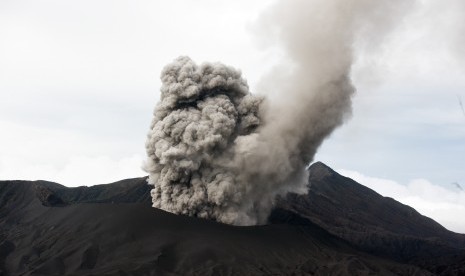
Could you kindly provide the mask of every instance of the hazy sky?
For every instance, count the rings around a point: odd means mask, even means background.
[[[197,62],[219,61],[241,69],[252,90],[266,94],[259,79],[281,59],[279,48],[266,48],[256,37],[255,23],[261,12],[274,1],[215,1],[211,0],[131,1],[45,1],[1,0],[0,5],[0,179],[45,179],[72,186],[97,184],[146,175],[140,168],[145,155],[144,145],[160,85],[159,74],[164,65],[180,55],[188,55]],[[440,187],[460,195],[465,193],[451,183],[460,183],[465,189],[465,113],[460,104],[465,98],[465,6],[461,0],[432,1],[418,1],[413,10],[386,39],[374,45],[355,45],[357,61],[353,69],[353,80],[358,91],[354,99],[354,113],[352,119],[339,129],[324,143],[316,158],[343,172],[371,176],[359,179],[368,182],[381,178],[406,187],[422,178],[432,187]],[[458,208],[465,214],[465,203],[457,203]],[[465,223],[456,230],[465,232]]]

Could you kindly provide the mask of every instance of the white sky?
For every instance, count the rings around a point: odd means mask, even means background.
[[[280,50],[261,47],[254,35],[254,25],[261,12],[273,1],[218,1],[208,0],[134,1],[112,0],[90,1],[0,0],[0,179],[44,179],[72,186],[106,183],[126,178],[146,175],[140,168],[145,155],[144,144],[160,84],[159,75],[164,65],[180,55],[189,55],[196,61],[219,61],[241,69],[254,92],[263,75],[276,63]],[[420,0],[415,9],[384,42],[358,54],[352,78],[358,90],[355,97],[353,118],[324,143],[316,158],[332,167],[390,180],[405,186],[415,179],[424,179],[432,186],[453,189],[452,182],[465,183],[465,115],[459,104],[459,99],[465,102],[465,6],[461,0]],[[459,230],[465,232],[464,224]]]

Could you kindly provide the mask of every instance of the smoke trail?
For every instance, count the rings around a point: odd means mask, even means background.
[[[154,117],[146,145],[148,157],[145,169],[149,174],[149,183],[154,185],[152,192],[153,206],[175,213],[214,219],[226,223],[241,225],[261,224],[265,222],[276,196],[292,192],[305,193],[307,174],[305,168],[312,160],[320,144],[337,127],[342,124],[351,111],[351,98],[355,90],[350,79],[350,72],[353,61],[353,44],[358,39],[371,37],[368,44],[381,40],[380,34],[385,33],[406,7],[404,0],[351,0],[323,1],[295,0],[278,2],[261,20],[263,27],[261,32],[272,41],[281,44],[293,66],[265,80],[280,93],[279,101],[265,100],[249,93],[247,85],[237,70],[221,64],[205,64],[198,66],[186,57],[181,57],[165,67],[162,73],[161,99],[155,108]]]

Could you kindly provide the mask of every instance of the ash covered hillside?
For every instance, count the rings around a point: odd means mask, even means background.
[[[309,170],[309,186],[307,195],[290,194],[279,198],[272,211],[267,225],[259,226],[238,227],[198,218],[172,214],[151,207],[150,189],[145,178],[129,179],[110,184],[87,187],[67,188],[58,184],[44,181],[0,181],[0,275],[226,275],[237,274],[260,275],[365,275],[463,275],[465,271],[465,235],[451,232],[432,220],[419,214],[412,208],[380,195],[348,178],[341,176],[322,163],[314,163]]]

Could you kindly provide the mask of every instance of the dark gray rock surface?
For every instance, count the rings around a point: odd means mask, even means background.
[[[450,232],[434,221],[421,215],[410,207],[384,197],[350,179],[341,176],[322,163],[315,163],[310,168],[310,182],[308,195],[291,195],[278,199],[267,226],[236,227],[196,218],[175,215],[150,207],[150,188],[144,178],[129,179],[110,184],[87,187],[68,188],[59,184],[45,181],[0,181],[0,275],[465,275],[465,235]]]

